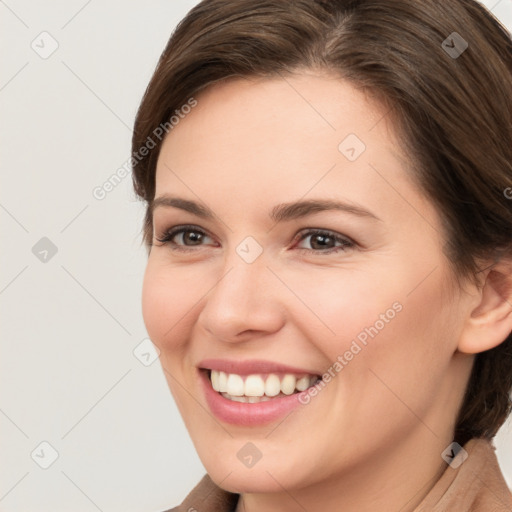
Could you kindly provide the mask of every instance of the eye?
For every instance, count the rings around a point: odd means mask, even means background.
[[[357,245],[353,241],[336,233],[330,231],[317,229],[311,229],[301,234],[299,238],[299,243],[307,242],[305,243],[312,248],[298,247],[301,251],[313,252],[325,254],[342,251],[355,247]]]
[[[185,251],[193,250],[193,247],[204,245],[203,242],[208,239],[213,240],[210,236],[201,229],[195,226],[189,225],[185,226],[177,226],[166,231],[159,237],[155,239],[162,244],[167,244],[171,246],[172,250]]]
[[[343,251],[356,247],[356,243],[348,238],[327,230],[317,229],[310,229],[300,234],[298,238],[298,243],[295,247],[308,253],[327,254]],[[167,230],[160,236],[155,239],[163,245],[169,245],[172,250],[187,252],[188,251],[193,251],[195,247],[200,247],[206,245],[209,239],[209,245],[215,244],[212,238],[202,229],[192,225],[186,225],[182,226],[176,226]],[[305,244],[311,247],[300,247]]]

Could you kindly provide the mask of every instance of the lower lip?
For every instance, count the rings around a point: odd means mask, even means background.
[[[227,423],[245,426],[252,426],[266,424],[280,418],[301,405],[300,399],[301,395],[306,395],[308,390],[283,397],[275,398],[268,401],[256,403],[246,403],[238,402],[227,399],[213,389],[207,372],[203,370],[199,370],[199,375],[203,385],[207,402],[213,414],[219,419]]]

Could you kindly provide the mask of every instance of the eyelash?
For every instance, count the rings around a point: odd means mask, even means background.
[[[302,248],[298,248],[299,251],[307,253],[327,254],[336,253],[355,247],[357,244],[347,237],[343,237],[329,230],[317,229],[308,229],[300,235],[297,241],[299,243],[308,237],[317,235],[330,237],[336,242],[343,245],[325,250],[319,250]],[[172,251],[188,252],[195,251],[197,246],[181,246],[172,241],[175,236],[179,234],[191,231],[206,236],[210,237],[204,230],[192,225],[182,225],[166,230],[161,237],[155,239],[163,245],[169,245]]]

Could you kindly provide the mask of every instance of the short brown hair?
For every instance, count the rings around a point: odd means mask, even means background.
[[[277,77],[304,69],[321,69],[329,71],[370,92],[390,108],[395,129],[412,164],[417,183],[438,209],[443,223],[446,254],[457,278],[468,277],[475,279],[479,271],[478,261],[511,254],[512,228],[512,202],[504,192],[512,183],[512,45],[510,34],[490,12],[473,0],[269,0],[204,0],[191,10],[176,28],[160,58],[137,113],[132,143],[134,154],[151,139],[155,147],[132,168],[135,192],[148,204],[143,236],[149,251],[152,241],[152,220],[151,203],[154,198],[156,165],[163,137],[155,141],[155,129],[168,123],[171,116],[195,94],[215,83],[231,77]],[[463,444],[473,437],[493,438],[511,411],[510,391],[512,387],[512,334],[499,346],[477,355],[456,424],[454,439]]]

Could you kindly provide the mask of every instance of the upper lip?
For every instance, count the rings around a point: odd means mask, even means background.
[[[321,375],[317,372],[302,368],[294,367],[275,362],[263,360],[247,360],[245,361],[221,359],[206,359],[197,364],[198,368],[203,369],[222,371],[226,373],[231,373],[240,375],[276,373],[319,375]]]

